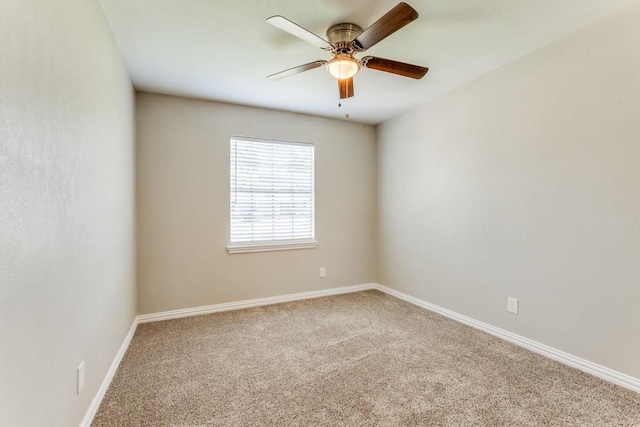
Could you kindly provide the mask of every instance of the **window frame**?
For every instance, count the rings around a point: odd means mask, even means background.
[[[229,196],[228,200],[229,204],[228,242],[226,248],[228,253],[233,254],[242,253],[275,251],[305,249],[309,249],[317,247],[315,224],[315,195],[316,191],[315,184],[315,144],[307,142],[292,141],[238,136],[231,136],[229,142],[229,167],[227,175],[229,179]],[[271,240],[236,242],[231,242],[231,231],[233,215],[233,207],[232,200],[233,192],[231,186],[231,174],[233,169],[231,163],[233,144],[238,141],[243,141],[253,143],[280,144],[285,145],[298,145],[311,147],[311,237],[283,240]]]

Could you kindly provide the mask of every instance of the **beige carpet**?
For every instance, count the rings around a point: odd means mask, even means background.
[[[358,293],[140,325],[94,420],[93,426],[336,426],[440,426],[484,425],[489,426],[621,426],[640,425],[640,395],[545,358],[476,330],[376,291]]]

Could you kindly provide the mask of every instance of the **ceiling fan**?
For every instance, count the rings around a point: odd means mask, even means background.
[[[418,13],[408,4],[401,2],[363,31],[359,26],[351,23],[342,23],[331,26],[325,34],[328,41],[287,19],[279,15],[268,18],[268,23],[332,54],[333,58],[329,61],[319,60],[289,69],[267,76],[271,80],[277,80],[323,66],[338,80],[340,99],[348,98],[354,96],[353,77],[361,68],[368,68],[395,74],[416,79],[422,78],[427,72],[429,68],[371,56],[366,56],[358,60],[355,55],[365,51],[419,17]]]

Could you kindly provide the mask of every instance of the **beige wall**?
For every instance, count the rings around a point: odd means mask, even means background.
[[[131,325],[135,315],[133,92],[99,3],[85,0],[3,0],[0,15],[0,411],[0,426],[74,426],[80,423]],[[76,396],[76,368],[83,359],[86,365],[86,385],[81,395]]]
[[[375,277],[374,257],[375,136],[373,127],[349,122],[226,104],[144,93],[137,94],[137,115],[138,267],[138,309],[141,314],[372,282]],[[226,251],[229,233],[229,140],[232,135],[310,142],[315,144],[316,226],[317,248],[311,249],[230,255]],[[327,278],[319,278],[319,267],[327,268]]]
[[[424,106],[378,126],[378,282],[411,295],[639,378],[640,374],[640,58],[640,6],[627,9],[487,75]],[[521,314],[515,316],[506,312],[506,296],[520,298]]]

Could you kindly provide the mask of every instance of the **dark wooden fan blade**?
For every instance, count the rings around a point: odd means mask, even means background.
[[[370,48],[377,43],[400,29],[419,17],[418,12],[406,3],[401,2],[361,33],[353,42],[354,48],[359,51],[363,51]]]
[[[320,67],[326,64],[328,62],[323,60],[319,60],[313,62],[298,66],[267,76],[268,79],[273,80],[278,80],[284,78],[307,71],[313,69]]]
[[[317,47],[327,50],[331,50],[331,44],[319,36],[283,17],[278,15],[267,18],[267,22],[274,26],[299,38]]]
[[[339,79],[338,82],[340,94],[340,99],[344,99],[346,98],[353,97],[354,95],[353,77],[346,79]]]
[[[399,75],[416,79],[420,79],[428,72],[428,68],[396,61],[387,59],[369,56],[367,56],[361,59],[361,64],[363,67],[396,74]]]

